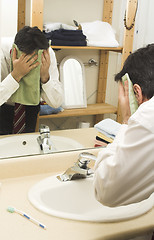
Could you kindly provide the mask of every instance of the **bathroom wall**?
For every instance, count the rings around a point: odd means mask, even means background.
[[[17,17],[18,7],[17,9],[18,4],[18,0],[0,0],[0,49],[1,47],[1,37],[11,37],[15,35],[17,31]],[[0,60],[0,82],[1,80],[1,58]]]
[[[11,37],[15,35],[17,31],[17,26],[18,8],[18,0],[1,0],[1,32],[1,36],[4,37]]]
[[[144,1],[146,0],[138,0],[138,9],[136,17],[135,29],[134,38],[134,50],[141,47],[148,45],[146,44],[154,43],[154,33],[153,28],[154,16],[153,12],[154,6],[154,1],[152,0]]]

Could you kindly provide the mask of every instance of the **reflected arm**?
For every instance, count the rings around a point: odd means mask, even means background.
[[[42,84],[42,89],[41,96],[46,103],[52,107],[56,108],[60,106],[62,104],[63,98],[63,94],[62,85],[60,81],[59,80],[59,74],[57,66],[57,63],[54,51],[50,48],[49,49],[50,57],[51,65],[50,63],[49,73],[50,77],[48,82],[44,84]]]
[[[8,53],[8,56],[4,56],[4,54],[2,50],[1,52],[1,81],[3,82],[0,82],[0,106],[6,102],[15,91],[19,88],[19,84],[12,76],[9,72],[9,67],[10,67],[7,62],[8,58],[9,60],[10,55]]]
[[[10,75],[12,74],[10,74],[1,82],[0,83],[0,106],[6,102],[11,96],[19,87],[19,85],[15,79]]]

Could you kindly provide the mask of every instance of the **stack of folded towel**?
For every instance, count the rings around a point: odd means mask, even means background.
[[[93,126],[98,130],[98,132],[96,136],[95,143],[95,147],[99,147],[104,146],[109,143],[112,143],[118,132],[121,126],[121,124],[111,119],[107,119],[103,120]]]
[[[48,32],[44,32],[45,35],[48,40],[51,40],[51,45],[62,46],[85,46],[87,45],[86,36],[84,35],[83,34],[82,30],[73,30],[63,29],[59,29],[57,30],[56,30]]]
[[[50,42],[51,40],[51,45],[60,46],[86,46],[87,44],[86,36],[83,34],[82,30],[77,27],[70,25],[69,25],[62,23],[45,23],[43,26],[43,31],[46,37]]]
[[[98,132],[96,136],[94,147],[99,147],[106,146],[106,144],[114,142],[113,141],[113,139],[107,137],[103,134],[99,132]]]
[[[73,21],[77,23],[76,27],[62,23],[44,23],[43,28],[44,32],[47,39],[52,40],[52,45],[73,46],[88,46],[109,47],[117,47],[120,45],[117,41],[115,36],[115,32],[111,25],[109,23],[98,20],[95,21],[91,22],[86,22],[79,24],[75,21]]]

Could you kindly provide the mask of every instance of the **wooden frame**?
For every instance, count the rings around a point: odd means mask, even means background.
[[[97,94],[97,98],[96,102],[99,103],[105,103],[106,93],[107,80],[108,66],[109,55],[109,51],[105,50],[100,50],[100,65],[99,70],[98,85]],[[112,24],[112,20],[113,6],[113,1],[111,0],[104,0],[103,11],[103,19],[101,19],[105,22],[107,22],[110,24]],[[96,115],[95,123],[96,122],[98,122],[102,120],[103,119],[103,115]]]
[[[123,66],[124,63],[127,58],[131,53],[133,48],[134,30],[134,26],[132,29],[128,30],[125,27],[124,30],[123,47],[122,56],[122,60],[121,65]],[[128,24],[128,26],[130,26],[134,19],[135,14],[137,9],[137,1],[135,0],[127,0],[126,21]],[[118,103],[117,121],[121,123],[122,121],[122,119],[120,107]]]
[[[25,0],[18,0],[18,31],[24,27],[25,25],[25,8],[26,8],[25,4],[26,4]]]
[[[43,10],[44,0],[31,0],[31,24],[30,22],[31,27],[37,26],[40,30],[43,30]]]
[[[55,46],[51,47],[54,49],[58,48],[63,49],[96,49],[100,50],[100,66],[99,71],[98,84],[97,97],[96,104],[88,105],[87,109],[80,109],[80,111],[76,111],[75,116],[88,115],[96,115],[96,122],[100,121],[103,117],[102,114],[107,113],[117,113],[117,121],[122,122],[121,115],[119,104],[117,108],[108,104],[105,104],[106,93],[107,77],[108,67],[109,51],[122,52],[122,67],[125,60],[132,51],[133,47],[134,29],[128,30],[125,28],[124,32],[123,43],[123,47],[113,48],[91,47],[75,47]],[[31,0],[31,26],[38,26],[42,31],[43,25],[43,0]],[[103,11],[103,18],[102,20],[112,24],[113,0],[104,0]],[[133,20],[137,5],[137,0],[127,0],[126,20],[130,26]],[[74,116],[74,110],[68,109],[70,110],[64,110],[64,112],[53,115],[38,116],[38,120],[41,118],[50,118],[67,117]],[[21,16],[18,19],[20,27],[24,24],[24,20],[23,20],[25,12],[25,0],[17,0],[20,2],[18,12],[18,16]],[[108,108],[108,110],[105,109]]]

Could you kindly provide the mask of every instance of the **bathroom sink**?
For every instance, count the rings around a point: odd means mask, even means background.
[[[82,179],[63,182],[59,181],[54,175],[43,180],[32,186],[28,193],[28,198],[32,205],[38,209],[46,214],[62,218],[82,221],[101,222],[111,222],[124,220],[133,218],[143,214],[153,207],[154,201],[154,194],[150,196],[147,200],[134,204],[118,207],[112,208],[104,206],[95,199],[93,185],[93,177],[89,178]]]
[[[38,134],[20,134],[22,135],[9,136],[5,137],[0,140],[0,159],[2,158],[15,157],[20,156],[33,155],[42,153],[39,145],[37,141]],[[51,138],[50,136],[53,145],[53,149],[52,152],[63,151],[65,151],[77,149],[83,149],[83,145],[82,145],[78,142],[70,138],[58,136],[55,136],[51,135]]]

